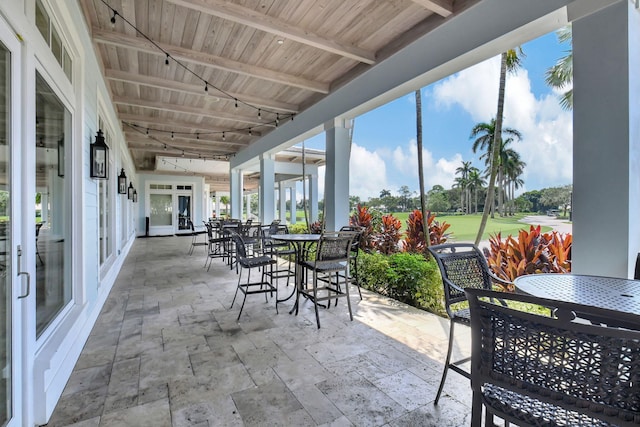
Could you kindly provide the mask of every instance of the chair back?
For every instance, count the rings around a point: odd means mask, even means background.
[[[493,413],[517,424],[537,425],[545,416],[544,425],[600,425],[637,426],[640,422],[640,316],[626,313],[524,295],[475,289],[466,289],[471,315],[472,345],[472,387],[474,394],[474,413],[479,420],[482,403]],[[496,304],[496,299],[500,299],[513,307],[513,302],[539,305],[552,308],[553,317],[530,313]],[[583,320],[590,317],[613,319],[613,323],[626,326],[622,328],[591,324]],[[605,421],[605,423],[593,422],[591,418]]]
[[[316,251],[316,261],[347,261],[349,256],[351,245],[356,235],[354,232],[349,232],[343,231],[341,232],[324,232],[319,239]]]
[[[437,262],[443,281],[445,301],[445,307],[450,317],[453,317],[450,309],[450,305],[467,300],[463,290],[469,288],[492,289],[492,279],[487,262],[479,248],[473,244],[455,243],[430,246],[428,249]]]
[[[357,253],[358,250],[360,246],[360,240],[363,233],[363,227],[357,226],[353,226],[349,225],[351,226],[344,226],[340,228],[341,232],[345,231],[350,232],[354,232],[355,234],[354,238],[351,245],[351,251]]]
[[[237,232],[231,231],[230,232],[230,238],[233,243],[234,243],[237,257],[240,259],[244,259],[247,258],[247,254],[245,244],[243,238]]]

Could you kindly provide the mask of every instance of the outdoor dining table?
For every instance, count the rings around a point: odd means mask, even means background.
[[[640,315],[640,281],[621,278],[574,274],[553,274],[535,274],[518,277],[514,281],[517,290],[529,294],[540,297],[574,303],[624,312]]]
[[[318,242],[320,238],[320,234],[275,234],[270,237],[276,241],[286,242],[291,244],[294,248],[296,252],[295,269],[295,285],[292,293],[285,298],[276,301],[276,303],[287,301],[295,295],[296,295],[302,285],[303,279],[303,269],[301,264],[304,260],[304,251],[312,244]],[[295,310],[297,314],[297,304],[290,310],[290,314]]]

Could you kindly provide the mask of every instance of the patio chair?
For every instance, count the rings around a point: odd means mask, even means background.
[[[277,302],[277,287],[267,280],[266,269],[271,268],[276,261],[269,256],[263,255],[248,256],[246,246],[241,236],[235,232],[231,232],[231,239],[235,246],[237,264],[241,267],[238,276],[238,283],[230,309],[232,308],[235,302],[238,292],[241,291],[244,295],[243,299],[237,319],[239,321],[246,299],[247,295],[261,293],[265,294],[265,302],[268,302],[267,293],[273,294],[275,292]],[[261,281],[250,282],[252,269],[261,269]],[[247,279],[246,283],[242,283],[242,274],[245,269],[247,270]],[[276,312],[278,311],[276,302]]]
[[[267,273],[273,282],[274,279],[286,278],[288,287],[290,278],[295,276],[294,264],[295,260],[296,250],[290,246],[287,242],[276,241],[272,239],[272,236],[280,234],[289,234],[288,227],[284,225],[273,224],[260,226],[260,236],[261,250],[264,255],[268,255],[274,259],[283,258],[287,260],[286,266],[280,266],[276,263],[275,267]]]
[[[446,379],[448,370],[450,369],[470,379],[470,372],[460,366],[470,361],[470,356],[452,362],[451,358],[454,339],[454,325],[460,324],[469,326],[470,322],[468,309],[464,290],[468,288],[492,289],[494,283],[506,288],[511,286],[511,283],[505,281],[492,274],[482,253],[476,245],[463,243],[432,245],[428,249],[437,262],[442,277],[445,300],[445,309],[450,320],[448,347],[444,368],[440,384],[433,404],[438,404]]]
[[[213,258],[221,258],[225,257],[224,246],[225,242],[225,238],[222,234],[220,224],[219,222],[206,222],[205,225],[207,231],[208,241],[208,248],[207,257],[205,261],[205,266],[208,272],[210,268],[212,263]]]
[[[206,230],[195,230],[195,227],[191,219],[187,219],[187,225],[191,231],[192,240],[188,255],[192,255],[196,246],[201,246],[205,247],[208,246],[208,242],[204,238],[204,237],[207,232]],[[203,239],[200,239],[200,236],[204,236]]]
[[[346,297],[350,317],[353,321],[353,317],[349,295],[349,255],[351,244],[356,236],[354,232],[326,232],[321,235],[317,245],[314,261],[303,261],[302,266],[313,273],[312,288],[304,287],[298,291],[296,302],[298,307],[299,296],[302,295],[312,300],[314,305],[317,327],[320,328],[320,322],[318,308],[319,302]],[[344,291],[340,285],[340,276],[344,281]],[[335,275],[335,280],[325,277]],[[320,292],[327,292],[323,297]],[[338,276],[339,271],[344,274]],[[323,275],[326,279],[322,280]]]
[[[362,297],[360,283],[358,272],[358,258],[360,243],[360,239],[363,232],[363,228],[358,226],[344,226],[339,230],[342,231],[355,232],[356,234],[351,245],[349,255],[351,266],[350,272],[352,272],[352,277],[351,277],[357,286],[358,291],[361,301]]]
[[[473,389],[472,412],[472,427],[481,426],[482,408],[486,409],[486,422],[493,426],[493,415],[518,425],[555,426],[639,426],[640,419],[640,316],[616,311],[541,298],[529,295],[499,293],[482,289],[466,289],[466,294],[470,304],[472,340],[471,384]],[[553,308],[552,317],[530,313],[494,303],[496,298],[509,302],[540,305]],[[582,320],[589,317],[610,318],[616,323],[626,326],[622,328],[594,325]]]

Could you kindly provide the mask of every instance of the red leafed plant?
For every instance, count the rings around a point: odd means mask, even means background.
[[[399,251],[398,243],[402,234],[400,230],[402,227],[401,221],[393,216],[392,214],[382,215],[381,222],[380,231],[374,238],[374,243],[377,250],[383,254],[389,254],[397,252]]]
[[[423,228],[422,211],[415,209],[409,216],[407,220],[407,228],[405,240],[403,242],[403,248],[405,252],[422,253],[426,250]],[[430,240],[431,245],[441,244],[446,242],[450,234],[445,232],[451,225],[443,221],[442,223],[435,220],[436,215],[429,212],[427,215],[427,222]]]
[[[362,231],[360,239],[360,248],[369,251],[374,248],[373,235],[373,217],[369,212],[367,206],[357,204],[356,211],[350,218],[350,225],[361,227]]]
[[[490,237],[489,242],[491,247],[483,249],[490,268],[497,276],[512,282],[516,277],[529,274],[548,273],[567,273],[571,271],[571,248],[572,238],[570,234],[563,235],[555,231],[548,233],[541,233],[541,227],[530,226],[530,230],[520,229],[517,239],[510,235],[503,241],[500,233]]]

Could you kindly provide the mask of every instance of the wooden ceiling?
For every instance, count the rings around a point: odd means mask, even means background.
[[[80,0],[98,56],[136,168],[140,172],[155,170],[156,156],[170,156],[194,158],[224,158],[232,155],[329,94],[336,89],[479,0],[129,0]]]

